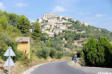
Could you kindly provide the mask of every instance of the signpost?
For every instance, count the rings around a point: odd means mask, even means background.
[[[8,66],[8,74],[10,74],[10,68],[11,66],[15,66],[15,65],[11,57],[12,56],[16,56],[14,52],[15,51],[13,51],[11,46],[9,46],[7,50],[4,55],[4,56],[8,56],[8,58],[5,63],[4,66]]]

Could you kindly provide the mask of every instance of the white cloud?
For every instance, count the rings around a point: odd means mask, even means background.
[[[106,15],[102,14],[97,14],[96,17],[104,17]]]
[[[55,0],[56,4],[58,5],[67,6],[71,6],[75,4],[73,3],[76,3],[80,0]]]
[[[51,11],[54,12],[63,12],[67,10],[63,7],[61,6],[57,6]]]
[[[24,3],[20,2],[15,5],[18,7],[23,7],[28,6]]]
[[[5,8],[4,4],[1,2],[0,3],[0,9],[4,10]]]

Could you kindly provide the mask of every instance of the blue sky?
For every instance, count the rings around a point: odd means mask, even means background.
[[[49,13],[56,13],[58,15],[69,16],[73,18],[78,20],[87,22],[91,25],[102,28],[105,28],[111,31],[112,31],[112,0],[0,0],[0,9],[5,10],[8,12],[20,14],[19,15],[25,14],[23,15],[27,16],[30,20],[34,21],[38,18],[42,17],[44,15],[42,14]]]

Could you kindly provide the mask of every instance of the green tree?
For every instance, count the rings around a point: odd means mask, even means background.
[[[18,19],[17,25],[17,28],[25,35],[29,35],[30,29],[30,22],[27,17],[26,17],[23,15],[19,17],[21,18]]]
[[[41,25],[37,22],[35,22],[34,25],[34,29],[32,34],[32,38],[35,40],[41,39],[40,38],[42,34],[40,26]]]
[[[1,15],[3,16],[0,16],[0,24],[2,25],[3,29],[6,29],[8,24],[8,20],[6,16],[5,15]]]
[[[112,44],[104,37],[100,37],[99,40],[100,45],[101,45],[104,50],[105,57],[104,55],[105,59],[104,67],[105,66],[112,67],[112,62],[111,64],[112,60],[111,58],[112,54]],[[101,54],[102,54],[102,53],[101,52]],[[100,54],[100,56],[101,56],[101,55]],[[102,59],[102,58],[101,57],[101,59]]]
[[[97,55],[97,49],[96,48],[98,47],[96,47],[98,43],[96,39],[92,38],[88,40],[88,42],[84,45],[83,50],[85,63],[88,65],[95,65],[96,64],[95,60],[98,58]]]
[[[85,45],[84,44],[83,50],[83,54],[84,60],[87,65],[97,66],[101,66],[112,67],[112,62],[111,64],[112,60],[111,58],[112,54],[112,44],[104,37],[100,37],[99,39],[95,39],[93,38],[89,39]]]
[[[9,13],[8,16],[8,21],[10,25],[17,26],[17,22],[19,18],[19,16],[13,13]]]

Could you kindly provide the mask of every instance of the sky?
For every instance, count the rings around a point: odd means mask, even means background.
[[[91,25],[101,28],[105,28],[111,31],[112,31],[112,0],[0,0],[0,9],[4,11],[6,10],[7,12],[14,13],[21,15],[25,15],[26,16],[32,21],[34,21],[43,16],[43,14],[48,13],[54,13],[58,15],[67,16],[68,16],[83,22],[87,22]]]

